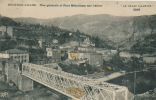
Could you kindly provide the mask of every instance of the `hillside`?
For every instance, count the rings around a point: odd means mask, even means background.
[[[32,18],[20,18],[12,19],[18,22],[37,23],[50,26],[53,25],[57,26],[61,28],[71,30],[75,30],[79,29],[82,32],[89,34],[89,35],[98,36],[102,39],[108,41],[109,41],[110,45],[122,47],[129,49],[135,44],[137,40],[141,40],[147,35],[156,33],[156,15],[144,16],[123,17],[119,16],[113,16],[104,14],[96,15],[88,15],[78,14],[80,15],[76,15],[68,17],[64,17],[49,19],[44,19],[46,20],[40,19],[36,19],[30,22],[26,20],[32,20]]]
[[[43,19],[26,18],[18,18],[12,19],[17,22],[29,23],[33,24],[34,23],[39,23],[43,25],[47,25],[49,26],[54,25],[64,29],[72,30],[76,30],[78,29],[82,32],[86,33],[90,35],[98,36],[102,36],[102,38],[108,37],[108,35],[106,35],[110,33],[106,33],[102,32],[106,29],[110,30],[109,29],[109,28],[113,22],[120,21],[123,19],[127,19],[127,17],[118,17],[107,15],[91,15],[93,16],[88,15],[84,15],[80,14],[81,15],[76,15],[68,17],[62,17],[58,18],[48,19],[43,20]]]
[[[114,47],[109,46],[107,41],[102,40],[97,37],[95,37],[91,36],[79,31],[80,30],[72,31],[65,29],[63,29],[53,25],[49,26],[45,25],[41,25],[37,23],[36,24],[32,22],[31,24],[28,23],[32,21],[20,22],[16,22],[9,18],[5,17],[1,17],[0,20],[1,21],[0,26],[13,26],[20,27],[27,30],[25,30],[26,35],[21,32],[21,33],[15,36],[15,37],[19,39],[18,44],[19,42],[21,46],[22,45],[36,46],[37,42],[37,40],[42,39],[46,40],[46,44],[49,45],[52,43],[52,40],[56,39],[60,42],[58,43],[61,44],[67,43],[71,41],[76,41],[81,42],[86,38],[88,37],[91,41],[93,44],[94,42],[96,47],[112,48]],[[29,17],[28,19],[25,20],[29,20]],[[72,35],[69,34],[71,33]],[[26,41],[27,40],[29,41]]]
[[[151,34],[147,36],[141,41],[137,41],[135,45],[132,46],[131,51],[134,52],[138,52],[142,54],[147,53],[152,53],[150,54],[155,53],[156,53],[156,34]]]
[[[18,24],[18,23],[7,17],[4,17],[0,16],[0,26],[4,25],[5,26],[17,26]]]

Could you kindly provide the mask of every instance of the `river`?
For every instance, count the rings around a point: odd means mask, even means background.
[[[136,82],[135,87],[136,87],[135,90],[135,94],[141,94],[147,92],[148,90],[152,90],[152,89],[156,88],[156,80],[155,82],[156,76],[156,71],[155,69],[151,69],[153,70],[150,70],[146,72],[137,72],[136,75],[136,79],[135,84]],[[127,74],[123,76],[120,76],[120,77],[107,81],[110,83],[112,83],[128,87],[129,91],[133,93],[134,93],[134,73],[129,73],[131,74]]]

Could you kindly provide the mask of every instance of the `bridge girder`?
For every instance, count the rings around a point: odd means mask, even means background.
[[[28,63],[23,63],[22,66],[22,75],[23,75],[46,86],[59,92],[72,98],[76,100],[128,100],[128,89],[125,87],[112,84],[105,82],[96,83],[96,79],[91,79],[84,77],[76,75],[62,71],[57,70],[45,67],[41,66],[43,65],[39,65]]]

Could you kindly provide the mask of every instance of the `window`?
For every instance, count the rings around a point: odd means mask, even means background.
[[[16,68],[16,65],[14,65],[14,68]]]

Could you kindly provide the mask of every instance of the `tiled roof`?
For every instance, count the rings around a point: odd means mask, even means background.
[[[62,46],[71,46],[71,44],[69,43],[66,43],[62,44]]]
[[[46,42],[46,40],[44,39],[39,39],[39,41]]]
[[[8,49],[10,50],[3,51],[0,53],[4,53],[15,54],[22,53],[26,53],[28,52],[17,49]]]

